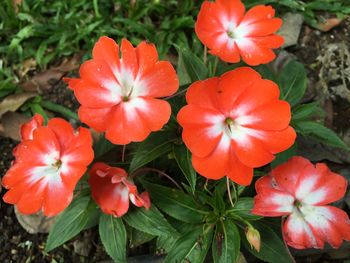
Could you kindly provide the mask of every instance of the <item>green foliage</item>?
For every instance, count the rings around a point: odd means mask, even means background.
[[[198,226],[197,228],[191,229],[183,235],[177,240],[168,254],[165,259],[163,263],[174,263],[172,262],[184,263],[188,262],[195,263],[202,263],[205,259],[210,246],[211,241],[213,233],[213,230],[211,226]]]
[[[99,231],[100,237],[106,251],[115,262],[119,262],[121,263],[126,262],[126,249],[127,239],[126,230],[122,220],[111,215],[101,214],[99,222]]]
[[[237,227],[233,222],[229,220],[221,221],[220,220],[220,224],[217,225],[215,234],[213,240],[212,245],[213,263],[227,263],[236,262],[240,252],[240,236]]]
[[[156,133],[152,133],[147,139],[140,144],[133,157],[130,165],[129,172],[131,173],[135,171],[141,167],[151,162],[159,157],[164,155],[168,153],[172,150],[172,146],[171,133],[161,131]]]
[[[127,224],[136,229],[142,231],[151,235],[160,236],[164,235],[171,236],[176,236],[178,235],[177,231],[173,228],[159,211],[153,204],[148,210],[141,208],[135,209],[127,213],[123,218]]]
[[[49,233],[45,249],[46,253],[57,247],[63,244],[78,234],[83,230],[93,227],[97,224],[100,213],[95,203],[91,200],[89,196],[84,195],[80,195],[71,203],[69,207],[64,210],[58,217]]]
[[[173,151],[175,159],[179,167],[186,178],[192,190],[193,195],[194,194],[196,186],[196,182],[197,176],[196,172],[192,166],[191,158],[191,154],[187,148],[184,144],[180,145],[175,145],[174,143],[173,147]]]
[[[243,197],[238,199],[233,208],[229,210],[229,216],[232,216],[232,218],[242,218],[242,219],[250,221],[251,220],[257,220],[263,218],[260,216],[258,216],[251,213],[254,203],[253,198],[249,197]]]
[[[330,129],[326,127],[320,123],[313,121],[302,121],[295,123],[294,126],[298,132],[305,136],[309,136],[323,143],[331,146],[340,148],[350,150],[349,146],[346,145],[338,136],[335,132]]]
[[[242,242],[246,249],[255,256],[260,259],[266,262],[275,263],[293,263],[294,261],[290,256],[286,249],[286,247],[280,237],[275,233],[273,229],[266,224],[258,221],[251,224],[259,231],[261,239],[261,247],[259,252],[250,247],[250,245],[247,240],[243,231],[241,233],[242,238]]]
[[[194,82],[198,80],[202,80],[208,77],[208,71],[207,67],[204,63],[203,60],[198,57],[187,48],[182,48],[178,46],[177,45],[177,49],[179,56],[178,63],[178,67],[177,69],[179,77],[180,83],[180,85],[183,85]]]
[[[171,216],[178,220],[188,223],[199,223],[203,222],[204,215],[208,213],[206,208],[200,205],[189,195],[181,191],[171,188],[149,183],[143,182],[145,186],[150,193],[152,198],[159,208],[166,213]]]
[[[281,93],[281,98],[289,102],[291,106],[295,106],[303,97],[307,87],[307,78],[305,69],[304,65],[294,60],[292,60],[284,67],[279,76],[280,89]]]

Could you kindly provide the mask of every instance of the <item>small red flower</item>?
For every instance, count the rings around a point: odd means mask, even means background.
[[[311,162],[304,158],[300,157],[294,157],[287,162],[277,167],[270,174],[259,179],[255,185],[257,193],[254,206],[252,213],[264,216],[288,216],[283,226],[284,237],[288,245],[298,249],[313,248],[323,248],[325,242],[330,243],[332,247],[337,248],[341,245],[343,240],[350,240],[350,221],[348,215],[343,211],[335,207],[327,205],[342,198],[345,194],[347,187],[347,182],[345,178],[335,173],[331,172],[325,164],[319,163],[314,166]]]
[[[88,164],[93,160],[92,139],[88,129],[82,128],[75,132],[70,124],[64,120],[59,118],[54,118],[49,121],[47,126],[42,126],[43,118],[39,115],[35,115],[32,120],[22,126],[21,131],[22,141],[14,150],[15,161],[2,180],[3,186],[9,190],[3,197],[4,201],[11,204],[15,204],[20,212],[24,214],[31,214],[42,210],[46,216],[52,216],[57,214],[66,208],[72,200],[73,195],[73,191],[77,183],[86,170]]]
[[[196,34],[203,44],[210,49],[210,53],[227,62],[233,63],[240,62],[240,57],[249,65],[255,65],[268,63],[274,59],[275,55],[272,49],[279,48],[284,42],[283,37],[273,34],[282,26],[282,20],[279,18],[274,18],[275,10],[270,6],[259,5],[252,8],[245,13],[245,8],[243,4],[240,0],[217,0],[213,2],[206,1],[202,4],[195,27]]]
[[[186,94],[187,105],[181,109],[177,117],[179,123],[183,128],[182,139],[192,153],[192,164],[197,172],[210,179],[219,179],[225,176],[238,183],[244,185],[250,184],[253,174],[253,168],[264,165],[272,161],[275,154],[287,149],[294,143],[296,135],[294,131],[289,125],[291,117],[290,107],[288,103],[279,99],[279,90],[277,85],[269,80],[265,80],[255,71],[245,66],[226,73],[220,77],[216,77],[193,83]]]
[[[142,41],[135,49],[128,40],[123,39],[120,48],[111,38],[101,37],[94,47],[92,60],[87,61],[80,67],[80,79],[67,79],[70,88],[74,90],[75,95],[80,103],[79,116],[82,121],[97,131],[106,133],[106,138],[116,144],[125,144],[142,141],[153,131],[159,130],[169,121],[171,110],[169,103],[158,98],[169,96],[177,91],[179,84],[175,70],[168,61],[158,61],[158,56],[155,46]]]
[[[95,163],[89,172],[90,176],[89,183],[91,187],[92,196],[103,212],[107,214],[110,214],[116,217],[120,217],[127,213],[129,206],[129,200],[138,207],[145,207],[147,210],[151,205],[148,192],[138,193],[136,186],[128,175],[125,170],[117,167],[111,167],[104,163]]]

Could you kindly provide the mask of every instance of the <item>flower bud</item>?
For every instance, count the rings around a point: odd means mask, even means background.
[[[251,247],[252,248],[253,248],[258,252],[260,251],[261,243],[260,235],[259,231],[252,227],[253,226],[248,226],[248,228],[246,230],[246,237]]]

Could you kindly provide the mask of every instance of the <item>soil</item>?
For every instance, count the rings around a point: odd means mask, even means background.
[[[63,246],[54,250],[48,254],[44,252],[45,241],[47,236],[46,234],[29,234],[19,225],[15,216],[13,206],[0,202],[0,262],[4,263],[15,262],[25,263],[30,262],[97,262],[109,259],[103,249],[98,237],[96,229],[88,230]],[[339,26],[326,33],[321,32],[304,25],[301,34],[298,45],[290,48],[287,51],[294,54],[308,68],[309,88],[307,94],[304,100],[309,101],[317,98],[322,100],[327,116],[327,125],[331,128],[339,132],[344,132],[350,128],[350,109],[349,102],[333,94],[327,94],[322,97],[317,90],[317,86],[320,79],[319,72],[321,65],[317,63],[317,57],[324,52],[326,47],[330,44],[348,41],[346,44],[349,50],[350,28],[350,17]],[[77,109],[79,105],[75,98],[70,90],[66,88],[66,84],[60,81],[56,83],[52,88],[44,92],[43,97],[47,99],[65,106],[73,110]],[[348,248],[335,253],[320,254],[319,250],[312,254],[298,257],[298,262],[342,262],[349,254]],[[0,137],[0,151],[2,155],[0,162],[0,175],[3,176],[13,160],[12,154],[12,150],[17,143],[11,139]],[[74,240],[83,240],[87,238],[91,240],[92,245],[87,257],[79,255],[75,253],[73,244]],[[349,163],[341,163],[335,164],[327,161],[337,171],[347,171],[350,179]],[[1,199],[6,190],[2,189],[1,194]],[[137,251],[137,253],[142,253],[142,251]]]

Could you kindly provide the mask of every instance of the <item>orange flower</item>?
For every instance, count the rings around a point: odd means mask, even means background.
[[[275,154],[287,149],[294,143],[296,136],[295,132],[289,125],[291,117],[290,105],[286,102],[279,99],[279,90],[277,85],[269,80],[265,80],[255,71],[245,66],[226,73],[220,77],[216,77],[193,83],[186,94],[187,105],[181,109],[177,117],[178,121],[183,128],[182,139],[192,153],[192,163],[196,171],[205,177],[212,179],[219,179],[225,176],[238,183],[244,185],[250,184],[253,174],[253,168],[265,165],[272,161]]]
[[[58,118],[54,118],[49,121],[47,126],[42,126],[43,118],[39,115],[35,115],[31,121],[23,125],[21,129],[22,142],[16,147],[13,153],[16,159],[12,166],[2,179],[2,183],[9,191],[4,195],[3,200],[8,203],[15,204],[20,212],[24,214],[31,214],[42,210],[46,216],[52,216],[58,214],[68,206],[72,199],[75,186],[86,170],[89,163],[93,160],[92,139],[88,129],[84,128],[74,131],[71,125],[63,119]]]
[[[202,4],[195,27],[196,34],[203,44],[210,49],[210,53],[227,62],[233,63],[240,62],[240,57],[249,65],[256,65],[268,63],[275,58],[275,54],[271,49],[279,48],[284,42],[283,37],[273,34],[282,26],[282,20],[279,18],[274,18],[275,10],[270,6],[259,5],[252,8],[245,13],[245,8],[243,4],[240,0],[218,0],[214,2],[206,1]]]
[[[129,206],[129,200],[138,207],[145,207],[147,210],[151,205],[148,192],[138,193],[136,186],[128,175],[125,170],[117,167],[111,167],[104,163],[95,163],[89,172],[90,176],[89,183],[91,187],[91,192],[94,199],[104,213],[113,215],[116,217],[120,217],[127,213]]]
[[[82,121],[97,131],[106,133],[106,138],[115,144],[125,144],[142,141],[153,131],[160,130],[169,120],[171,113],[170,103],[157,98],[169,96],[177,91],[179,84],[175,70],[168,61],[158,61],[158,56],[155,46],[142,41],[135,49],[127,39],[122,39],[121,48],[109,37],[101,37],[94,47],[92,60],[87,61],[80,67],[80,79],[67,79],[70,88],[74,90],[75,95],[81,104],[78,114]],[[121,52],[121,59],[118,53]]]

